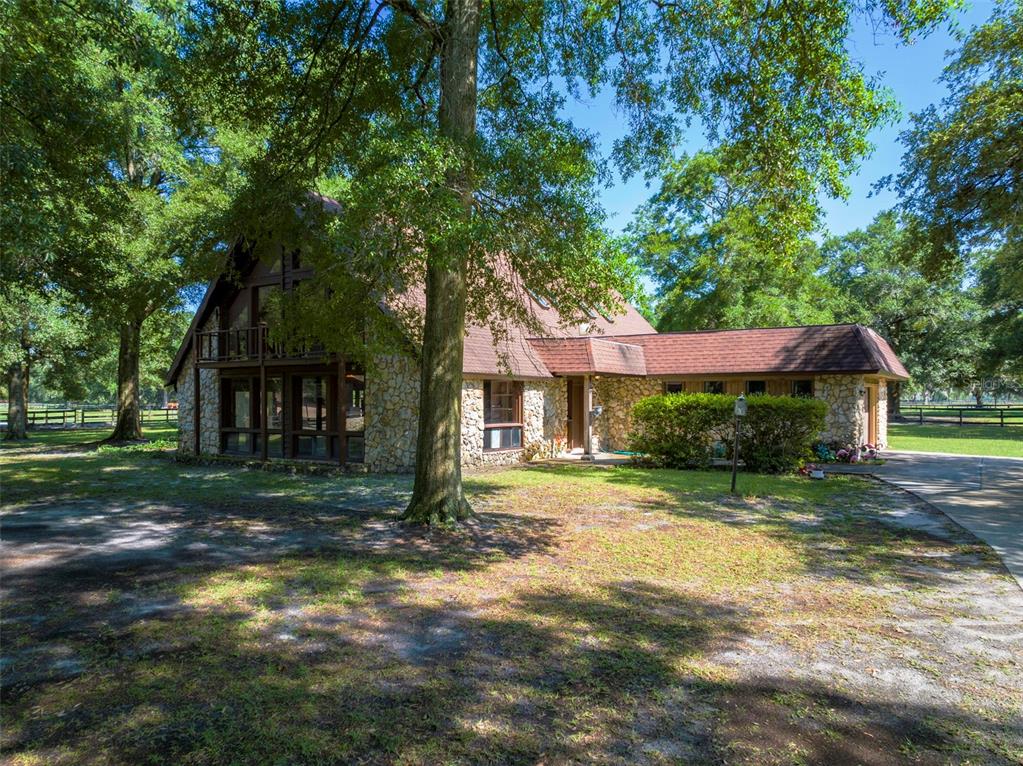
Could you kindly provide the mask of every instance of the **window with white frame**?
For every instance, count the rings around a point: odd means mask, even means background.
[[[484,382],[484,450],[519,449],[522,445],[522,393],[523,387],[521,381],[489,380]]]

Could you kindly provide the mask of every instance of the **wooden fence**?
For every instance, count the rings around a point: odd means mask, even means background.
[[[89,408],[52,408],[29,410],[27,414],[27,428],[35,428],[66,429],[87,426],[113,425],[116,419],[116,408]],[[172,424],[177,422],[178,408],[142,409],[141,416],[143,424],[163,423]],[[3,423],[4,430],[7,424]]]
[[[893,420],[907,422],[963,425],[996,425],[1000,427],[1013,426],[1023,426],[1023,406],[976,407],[922,406],[911,407],[901,406],[899,416],[893,416]]]

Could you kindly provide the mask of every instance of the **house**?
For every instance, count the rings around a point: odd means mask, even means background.
[[[886,381],[908,379],[906,370],[887,343],[871,329],[851,324],[695,332],[659,333],[630,305],[616,317],[589,310],[586,325],[568,326],[544,297],[529,293],[530,309],[548,330],[542,338],[513,330],[498,343],[487,328],[468,327],[464,348],[462,459],[465,466],[510,463],[533,457],[626,449],[632,405],[646,395],[676,391],[815,396],[829,404],[822,441],[846,445],[886,443]],[[268,343],[264,313],[271,294],[314,276],[297,257],[281,255],[279,262],[250,261],[241,265],[241,280],[216,279],[209,287],[165,381],[178,391],[181,453],[234,455],[241,458],[325,461],[377,472],[410,470],[414,465],[420,373],[412,356],[399,353],[377,358],[369,373],[355,363],[316,352],[283,353]]]

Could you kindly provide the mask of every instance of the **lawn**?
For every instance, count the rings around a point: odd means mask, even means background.
[[[307,476],[176,463],[162,450],[94,449],[82,432],[41,437],[34,446],[0,451],[4,491],[4,556],[2,757],[10,764],[454,764],[523,763],[689,764],[1018,763],[1023,754],[1021,726],[1023,648],[1012,638],[1023,618],[1023,596],[986,548],[906,495],[858,476],[814,482],[796,477],[739,477],[745,497],[727,495],[728,474],[569,466],[538,466],[466,474],[467,491],[478,515],[458,530],[429,532],[396,521],[411,486],[408,477]]]
[[[888,425],[889,448],[893,450],[905,450],[988,456],[1023,457],[1023,426],[979,426],[896,424],[892,423]]]

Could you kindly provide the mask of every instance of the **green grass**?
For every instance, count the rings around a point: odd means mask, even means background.
[[[50,656],[82,665],[81,673],[12,689],[2,709],[3,754],[12,764],[255,764],[697,763],[790,764],[796,751],[821,764],[847,746],[857,762],[888,763],[902,741],[929,756],[961,749],[964,762],[993,762],[992,753],[1013,752],[1011,717],[1023,702],[1012,664],[1004,668],[965,666],[942,627],[975,617],[943,587],[947,578],[979,577],[986,594],[1008,582],[979,546],[966,539],[942,540],[878,523],[877,511],[905,501],[884,486],[850,475],[814,482],[795,476],[739,476],[742,498],[728,495],[729,473],[560,465],[467,473],[465,484],[478,517],[458,529],[426,532],[395,523],[410,491],[411,477],[294,475],[228,466],[177,464],[164,448],[174,432],[151,428],[148,448],[91,448],[105,432],[40,433],[30,446],[0,450],[6,514],[82,507],[82,523],[98,530],[109,521],[111,539],[142,529],[146,546],[159,546],[163,535],[189,534],[214,547],[241,535],[245,550],[261,554],[242,563],[219,557],[134,571],[126,560],[103,578],[88,578],[72,567],[66,578],[19,599],[21,580],[5,574],[5,632],[15,671]],[[932,727],[889,730],[886,689],[868,692],[876,669],[908,667],[911,661],[945,669],[937,679],[965,701],[976,690],[977,707],[901,709],[908,721],[929,717],[950,733],[935,741]],[[811,667],[841,667],[837,676],[808,679]],[[316,544],[295,545],[291,533],[304,530]],[[169,614],[139,609],[147,604],[173,604]],[[40,566],[60,566],[43,550]],[[924,628],[908,634],[918,613]],[[789,665],[803,670],[778,679]]]
[[[112,433],[112,427],[99,427],[79,428],[68,430],[33,429],[28,432],[28,441],[6,442],[0,438],[0,450],[20,450],[37,447],[54,448],[69,447],[100,442]],[[160,424],[144,425],[143,434],[144,438],[176,443],[178,431],[176,424]]]
[[[939,425],[889,424],[888,428],[889,448],[893,450],[907,450],[985,456],[1023,457],[1023,426],[975,426]]]

